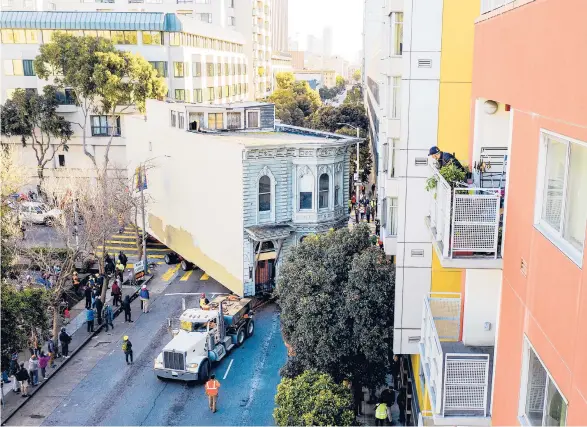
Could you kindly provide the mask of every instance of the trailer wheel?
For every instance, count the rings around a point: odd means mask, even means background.
[[[236,346],[238,347],[242,345],[245,340],[246,336],[244,327],[240,327],[237,332],[236,339]]]
[[[193,264],[188,261],[184,260],[182,260],[181,263],[181,267],[182,271],[186,271],[194,269],[193,268]]]
[[[203,363],[200,368],[199,375],[198,375],[200,383],[205,383],[208,381],[209,377],[210,368],[209,364],[209,360],[206,359]]]
[[[246,336],[247,338],[252,336],[254,333],[255,328],[254,321],[255,320],[251,319],[247,322],[246,327]]]

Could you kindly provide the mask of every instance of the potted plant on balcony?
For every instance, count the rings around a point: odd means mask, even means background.
[[[452,163],[443,166],[439,171],[440,175],[446,180],[449,185],[453,188],[455,187],[457,183],[464,183],[466,178],[471,174],[467,165],[464,165],[464,170],[456,166]],[[434,175],[426,180],[425,190],[430,191],[437,187],[437,179]]]

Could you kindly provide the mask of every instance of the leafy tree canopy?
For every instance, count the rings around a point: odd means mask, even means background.
[[[307,118],[315,112],[321,104],[320,97],[318,93],[310,88],[307,82],[303,81],[295,81],[292,73],[277,73],[278,89],[273,92],[269,98],[269,101],[275,104],[276,110],[276,115],[283,123],[298,126],[305,126]]]
[[[361,86],[358,84],[353,86],[349,91],[348,89],[344,102],[343,100],[343,104],[351,104],[355,105],[358,104],[362,105],[363,103],[363,94]]]
[[[343,91],[346,84],[346,83],[345,79],[342,76],[338,75],[340,76],[336,76],[336,87],[340,89],[339,90]]]
[[[330,375],[313,371],[307,371],[294,378],[283,378],[279,385],[275,399],[276,407],[274,411],[274,417],[277,425],[282,426],[349,426],[354,425],[355,418],[352,408],[352,394],[348,388],[334,382]]]
[[[384,383],[386,374],[390,368],[389,357],[392,347],[395,270],[379,248],[372,246],[368,226],[357,226],[351,231],[345,228],[322,235],[307,238],[293,250],[282,266],[276,292],[282,309],[281,322],[283,335],[295,354],[296,371],[301,365],[305,370],[314,369],[330,374],[336,383],[347,379],[356,384],[374,387]]]
[[[352,76],[355,81],[358,82],[361,80],[361,71],[357,69],[353,74],[353,76]]]
[[[289,89],[292,87],[295,80],[294,74],[290,72],[281,72],[276,74],[276,78],[277,84],[278,89]]]

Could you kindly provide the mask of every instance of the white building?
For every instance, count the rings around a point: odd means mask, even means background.
[[[273,51],[282,52],[286,52],[289,50],[288,41],[288,0],[272,0],[271,4],[272,14],[271,18],[272,30],[272,47]]]
[[[178,15],[159,12],[106,13],[102,12],[7,12],[2,13],[0,19],[3,69],[0,99],[3,104],[16,88],[40,91],[48,82],[40,79],[34,74],[33,61],[38,54],[40,45],[49,41],[54,31],[59,30],[78,35],[98,35],[113,40],[118,48],[140,54],[152,64],[166,80],[169,98],[197,103],[225,103],[245,100],[248,87],[247,78],[249,69],[245,54],[243,37],[237,32],[213,26],[201,25],[192,19]],[[134,113],[130,109],[115,123],[108,122],[105,116],[92,115],[86,128],[90,149],[99,160],[114,126],[116,134],[110,152],[111,164],[124,169],[127,164],[125,142],[127,134],[125,127],[126,115]],[[83,153],[80,127],[73,125],[75,134],[69,144],[70,150],[57,155],[49,169],[76,168],[91,174],[93,168],[90,159]],[[71,122],[80,122],[80,114],[69,91],[65,90],[60,99],[63,104],[58,110]],[[26,146],[23,150],[23,161],[33,168],[37,165],[32,148]]]
[[[332,54],[333,32],[331,27],[325,27],[323,30],[323,46],[322,53],[324,57],[330,57]]]

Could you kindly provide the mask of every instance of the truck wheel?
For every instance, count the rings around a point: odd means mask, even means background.
[[[245,340],[246,336],[244,327],[242,327],[238,329],[236,337],[236,346],[238,347],[242,345]]]
[[[193,264],[185,260],[182,260],[181,263],[181,267],[182,271],[186,271],[194,269],[193,268]]]
[[[49,227],[52,227],[54,224],[54,219],[51,217],[49,217],[45,219],[44,224]]]
[[[247,338],[252,336],[254,333],[255,328],[254,321],[255,320],[251,319],[247,322],[246,327],[246,336]]]
[[[210,369],[208,360],[205,360],[201,366],[200,368],[199,375],[199,380],[202,384],[203,383],[207,382],[209,378],[209,373]]]
[[[165,263],[169,265],[170,264],[172,264],[172,260],[170,254],[166,254],[164,257],[164,259]]]

